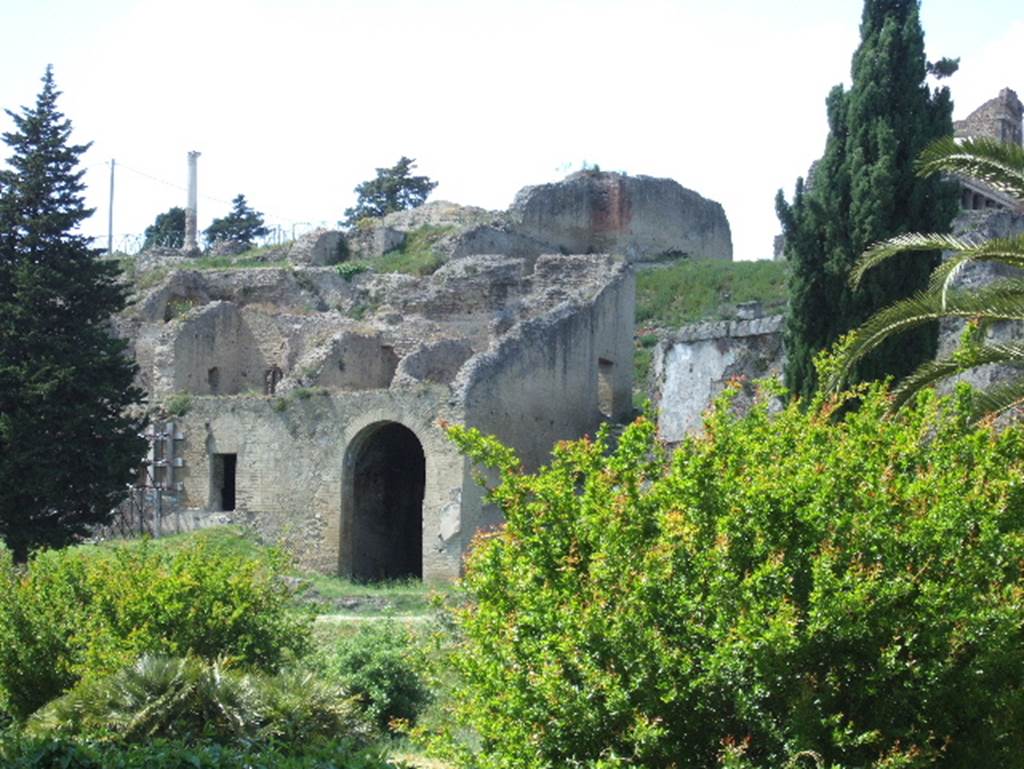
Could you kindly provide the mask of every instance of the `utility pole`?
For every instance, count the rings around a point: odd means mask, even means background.
[[[113,234],[113,211],[114,193],[115,167],[116,163],[115,159],[111,159],[110,164],[109,204],[108,211],[108,255],[112,254]]]
[[[197,242],[197,160],[201,153],[197,151],[188,151],[188,197],[186,211],[184,252],[188,255],[193,255],[199,252]]]

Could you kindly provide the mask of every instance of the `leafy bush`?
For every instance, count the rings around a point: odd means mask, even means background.
[[[357,275],[369,270],[370,266],[364,262],[356,261],[347,261],[336,264],[336,270],[339,275],[348,282]]]
[[[387,759],[384,750],[377,746],[364,746],[343,738],[292,745],[258,743],[228,746],[206,741],[194,745],[176,740],[155,740],[146,744],[122,744],[47,738],[27,738],[16,735],[0,736],[0,764],[6,769],[170,769],[332,769],[336,767],[347,769],[395,769],[397,765]]]
[[[368,713],[381,728],[385,728],[394,718],[413,723],[430,700],[430,692],[425,679],[426,657],[412,633],[391,620],[364,624],[355,634],[338,640],[333,647],[321,655],[317,663],[320,673],[360,698]]]
[[[448,748],[478,767],[783,767],[800,755],[828,767],[944,767],[1019,766],[1024,744],[1024,432],[969,428],[970,395],[943,400],[925,393],[913,407],[888,418],[886,389],[875,384],[834,400],[792,405],[774,414],[766,396],[746,419],[731,414],[728,393],[708,416],[705,436],[687,440],[668,461],[647,419],[632,424],[609,453],[606,437],[559,444],[549,467],[525,475],[512,451],[470,429],[452,428],[451,437],[472,459],[501,471],[501,483],[489,493],[508,521],[504,530],[478,539],[467,564],[466,586],[474,601],[457,614],[462,639],[452,658],[464,681],[454,697],[454,721],[480,735],[477,755],[451,741]]]
[[[173,394],[168,397],[163,405],[164,410],[169,416],[180,417],[184,416],[191,410],[192,404],[192,398],[190,393],[184,391],[180,391]]]
[[[209,662],[194,658],[172,658],[144,656],[133,665],[110,676],[84,682],[39,710],[26,722],[25,733],[31,736],[70,736],[144,743],[156,738],[217,741],[223,744],[257,739],[299,744],[315,739],[341,736],[367,744],[375,731],[355,699],[337,684],[327,684],[309,674],[290,673],[273,676],[239,671],[217,661]]]
[[[291,590],[281,576],[289,563],[283,553],[273,549],[262,550],[257,558],[207,546],[204,538],[173,549],[158,548],[147,541],[102,548],[81,547],[33,554],[24,570],[15,570],[6,551],[0,551],[0,693],[13,714],[22,718],[84,678],[113,673],[146,653],[180,656],[192,654],[211,659],[223,657],[264,670],[276,670],[288,657],[304,653],[308,647],[311,617],[290,609]]]

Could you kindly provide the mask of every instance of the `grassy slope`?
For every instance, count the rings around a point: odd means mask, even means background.
[[[637,304],[636,311],[637,337],[634,358],[634,407],[641,408],[647,397],[647,386],[653,355],[653,348],[659,338],[650,331],[659,328],[672,328],[703,320],[719,320],[733,317],[737,303],[760,301],[766,313],[783,312],[787,296],[786,263],[768,261],[746,262],[728,262],[717,260],[683,260],[664,266],[641,270],[637,274]]]
[[[675,327],[700,320],[729,318],[733,315],[736,304],[752,301],[762,301],[767,312],[782,312],[787,296],[785,263],[769,261],[743,262],[729,262],[718,260],[685,260],[666,266],[639,271],[637,275],[637,298],[636,319],[638,328]]]

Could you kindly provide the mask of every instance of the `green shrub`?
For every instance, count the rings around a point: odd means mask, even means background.
[[[344,280],[349,281],[355,276],[369,270],[370,266],[364,262],[354,261],[347,261],[336,264],[336,271]]]
[[[123,744],[48,738],[27,738],[12,734],[0,738],[0,764],[6,769],[341,769],[395,769],[401,765],[388,761],[383,748],[374,745],[366,746],[341,738],[293,745],[257,743],[227,746],[208,741],[191,744],[178,740],[154,740],[146,744]]]
[[[408,630],[389,619],[383,622],[366,623],[354,634],[336,641],[332,648],[321,654],[316,666],[320,673],[360,698],[369,714],[382,729],[395,719],[413,723],[430,700],[430,693],[425,678],[426,657],[415,636]]]
[[[84,547],[34,553],[24,570],[15,570],[6,552],[0,559],[0,692],[14,716],[26,716],[82,679],[112,673],[146,653],[180,656],[194,654],[209,659],[223,657],[264,670],[275,670],[287,659],[307,651],[311,618],[290,608],[291,590],[281,578],[289,562],[277,549],[262,550],[257,558],[207,546],[202,537],[175,549],[160,549],[144,541],[107,548]]]
[[[183,391],[174,393],[167,398],[163,406],[164,410],[168,415],[178,417],[184,416],[191,409],[192,403],[191,394]]]
[[[271,676],[240,671],[217,661],[209,662],[194,658],[172,658],[144,656],[133,665],[110,676],[81,682],[74,689],[41,708],[26,722],[25,733],[31,736],[70,736],[143,743],[156,738],[191,740],[210,739],[222,744],[259,740],[300,745],[315,739],[342,737],[367,744],[375,733],[373,725],[354,697],[336,684],[327,684],[308,673],[293,672]]]
[[[727,393],[707,419],[705,436],[689,439],[667,460],[649,420],[637,420],[609,453],[604,437],[560,444],[550,466],[526,475],[512,451],[470,429],[452,428],[451,436],[474,460],[500,470],[502,482],[489,494],[508,520],[504,530],[478,539],[468,561],[465,583],[473,602],[457,614],[462,637],[452,659],[464,682],[454,695],[454,722],[480,736],[476,755],[450,741],[449,749],[477,767],[783,767],[794,761],[826,767],[1019,767],[1024,747],[1024,434],[1019,426],[1001,432],[968,426],[969,394],[943,400],[930,393],[898,416],[886,416],[888,392],[878,385],[858,390],[856,410],[842,400],[790,405],[777,414],[766,396],[746,419],[732,414]]]

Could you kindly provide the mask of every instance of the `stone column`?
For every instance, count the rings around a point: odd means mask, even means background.
[[[199,251],[197,240],[197,160],[201,153],[197,151],[188,151],[188,195],[185,222],[185,233],[184,252],[188,255],[196,255]]]

